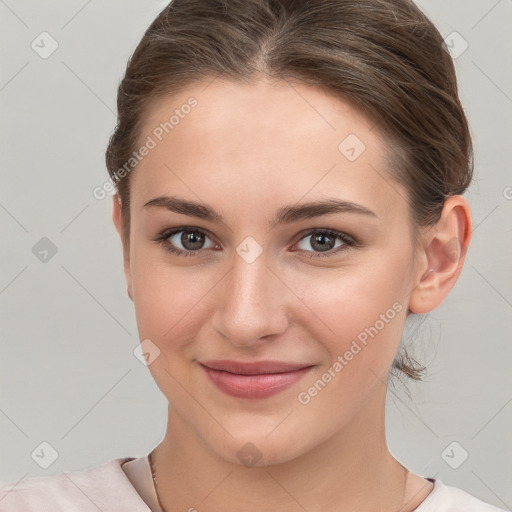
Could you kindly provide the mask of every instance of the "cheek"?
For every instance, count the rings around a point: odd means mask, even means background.
[[[163,339],[174,331],[181,329],[183,323],[187,321],[187,316],[194,315],[194,310],[191,310],[191,305],[199,300],[197,287],[191,286],[188,275],[169,267],[158,268],[150,264],[145,266],[141,263],[132,275],[134,290],[134,301],[139,329],[147,334],[159,339]]]
[[[183,393],[182,385],[188,390],[194,382],[188,382],[191,378],[188,367],[183,365],[183,361],[192,360],[194,352],[194,341],[197,337],[198,330],[208,318],[204,281],[199,285],[194,279],[193,272],[154,261],[141,257],[132,270],[132,279],[134,286],[134,302],[139,339],[152,341],[146,347],[156,355],[148,368],[164,396],[174,397],[172,401],[188,399]]]
[[[340,378],[334,379],[346,390],[361,389],[375,381],[375,375],[383,375],[390,367],[398,349],[406,317],[407,303],[408,278],[405,270],[407,263],[407,256],[403,254],[401,260],[383,258],[375,263],[338,271],[330,271],[329,280],[324,277],[296,274],[294,283],[301,289],[299,295],[307,308],[303,308],[298,323],[307,328],[311,338],[322,344],[326,355],[326,366],[329,367],[341,357],[341,365],[332,371]]]
[[[374,390],[386,384],[386,377],[398,349],[406,317],[407,309],[403,300],[404,279],[403,274],[372,272],[368,270],[364,273],[354,273],[322,285],[322,292],[305,289],[304,296],[315,297],[311,301],[314,315],[310,313],[298,321],[308,328],[311,337],[321,343],[326,354],[325,362],[311,378],[305,381],[297,398],[301,404],[308,404],[304,412],[321,415],[326,408],[332,408],[336,413],[337,421],[341,423],[347,420]]]
[[[330,333],[333,338],[345,338],[355,336],[360,330],[373,324],[390,309],[394,311],[387,316],[394,316],[396,310],[406,309],[406,302],[408,294],[408,279],[404,270],[406,262],[405,257],[402,264],[386,263],[383,258],[380,264],[356,266],[338,270],[324,269],[302,273],[298,272],[289,278],[293,285],[299,298],[311,310],[311,318],[317,317],[316,323],[322,324],[324,333]],[[394,303],[401,305],[393,308]],[[308,324],[315,325],[314,320]]]
[[[211,313],[211,293],[219,277],[215,269],[201,270],[193,266],[181,266],[168,262],[162,249],[138,247],[134,251],[131,272],[133,286],[135,310],[140,339],[150,339],[166,352],[177,351],[192,343],[197,332],[206,321]]]

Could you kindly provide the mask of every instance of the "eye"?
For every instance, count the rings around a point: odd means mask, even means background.
[[[213,242],[205,231],[201,229],[193,227],[181,227],[170,230],[165,230],[159,234],[155,241],[163,247],[166,251],[179,256],[193,256],[198,255],[204,250],[215,248],[219,248],[219,245]],[[353,238],[342,232],[324,229],[314,229],[301,238],[296,245],[301,251],[305,252],[307,257],[316,258],[328,257],[333,256],[357,244]],[[210,245],[205,245],[205,240],[210,240]]]
[[[191,256],[196,255],[204,249],[214,248],[218,245],[212,242],[210,246],[205,246],[205,240],[209,238],[206,232],[198,228],[189,227],[191,228],[180,227],[182,228],[171,230],[165,230],[159,234],[155,241],[162,245],[164,249],[171,253],[183,256]]]
[[[344,233],[330,230],[322,230],[316,229],[311,231],[297,243],[298,249],[314,254],[308,254],[307,257],[329,257],[356,245],[355,239]],[[308,249],[313,247],[313,252]],[[337,241],[340,244],[336,245]]]

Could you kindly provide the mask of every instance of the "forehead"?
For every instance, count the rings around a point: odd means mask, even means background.
[[[388,150],[384,140],[374,127],[374,123],[346,101],[318,87],[284,81],[269,81],[264,79],[250,83],[231,82],[217,79],[196,84],[177,94],[164,97],[153,104],[147,113],[140,138],[141,143],[151,138],[155,145],[139,164],[131,177],[134,202],[140,203],[158,194],[179,192],[222,200],[228,192],[244,198],[245,204],[274,198],[297,202],[305,195],[317,197],[328,192],[343,195],[347,200],[373,203],[374,208],[385,210],[400,199],[399,185],[391,182],[387,160]]]
[[[271,141],[275,132],[280,132],[281,138],[289,134],[289,140],[296,137],[315,138],[324,138],[327,144],[331,138],[335,140],[347,130],[351,130],[362,137],[373,138],[367,142],[374,144],[378,138],[378,133],[366,134],[367,130],[372,132],[374,123],[347,101],[323,88],[284,80],[271,80],[266,78],[254,79],[250,82],[234,82],[218,78],[213,80],[197,83],[174,95],[169,95],[152,103],[146,113],[142,134],[149,134],[161,124],[171,119],[173,137],[177,142],[180,138],[180,133],[185,136],[183,125],[207,139],[221,132],[238,133],[240,138],[249,134],[261,140]],[[247,137],[244,144],[251,143]],[[194,107],[187,106],[193,101]],[[227,139],[225,145],[230,143]]]

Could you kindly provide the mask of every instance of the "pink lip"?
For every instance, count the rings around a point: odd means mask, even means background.
[[[263,361],[248,363],[224,360],[200,362],[200,364],[212,383],[219,389],[228,395],[240,398],[264,398],[275,394],[287,388],[302,378],[313,366],[309,365],[278,362],[274,361]]]

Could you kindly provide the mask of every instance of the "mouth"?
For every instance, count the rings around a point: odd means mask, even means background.
[[[315,366],[313,365],[273,361],[244,362],[225,360],[216,360],[203,362],[199,364],[210,380],[219,390],[228,395],[239,398],[257,399],[266,398],[286,389],[297,382]]]

